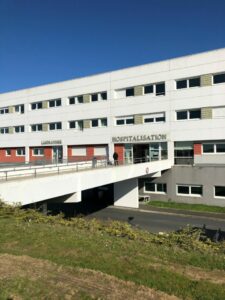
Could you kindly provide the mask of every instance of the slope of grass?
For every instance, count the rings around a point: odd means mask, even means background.
[[[129,281],[173,295],[186,299],[223,299],[225,292],[225,279],[221,283],[221,278],[225,278],[225,251],[224,244],[215,244],[208,241],[204,242],[199,241],[199,232],[186,231],[182,233],[159,236],[131,228],[128,224],[117,222],[103,222],[92,220],[75,219],[70,221],[57,217],[45,217],[31,212],[13,215],[9,213],[0,214],[0,253],[6,253],[11,255],[22,256],[26,255],[35,259],[43,259],[62,267],[69,268],[74,271],[78,268],[85,268],[100,271],[125,281]],[[7,287],[3,284],[7,281],[12,293],[24,296],[21,291],[25,289],[25,281],[18,277],[16,281],[4,280],[0,277],[0,299]],[[90,290],[84,291],[76,299],[91,298]],[[42,290],[44,282],[47,289],[48,279],[43,282],[36,282],[36,288]]]
[[[171,201],[166,202],[160,201],[154,201],[154,200],[147,203],[150,206],[162,208],[171,208],[185,210],[203,212],[224,213],[225,213],[225,207],[213,206],[206,205],[200,204],[195,204],[179,203]]]

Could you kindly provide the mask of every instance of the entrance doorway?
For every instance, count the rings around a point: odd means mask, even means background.
[[[53,163],[62,163],[63,161],[63,150],[62,146],[53,146]]]
[[[150,160],[149,149],[149,144],[133,144],[133,151],[134,163],[148,162]]]

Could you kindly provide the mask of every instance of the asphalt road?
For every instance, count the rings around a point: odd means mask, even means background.
[[[219,228],[225,233],[225,220],[213,217],[207,217],[198,215],[193,216],[180,214],[173,214],[161,212],[151,211],[144,211],[140,209],[128,209],[111,207],[107,207],[91,214],[87,217],[102,219],[105,220],[107,219],[124,221],[128,222],[133,225],[149,231],[153,233],[174,231],[182,228],[187,226],[188,224],[194,226],[202,228],[205,223],[207,229],[213,233]]]

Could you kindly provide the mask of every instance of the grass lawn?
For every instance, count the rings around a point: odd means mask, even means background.
[[[102,222],[95,220],[76,219],[69,221],[60,218],[39,216],[35,213],[20,215],[5,214],[0,212],[0,299],[154,299],[177,299],[176,297],[184,299],[224,300],[225,290],[225,244],[217,244],[199,241],[199,232],[192,233],[188,230],[180,234],[171,234],[163,236],[153,234],[132,228],[130,225],[119,222]]]
[[[202,212],[208,212],[221,213],[225,213],[225,207],[213,206],[206,205],[200,204],[195,204],[179,203],[170,201],[166,202],[160,201],[154,201],[154,200],[147,203],[150,206],[162,208],[170,208],[186,210]]]

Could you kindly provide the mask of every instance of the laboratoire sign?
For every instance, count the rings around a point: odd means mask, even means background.
[[[41,145],[61,145],[62,143],[62,141],[60,140],[42,140],[41,143]]]
[[[136,135],[124,136],[120,136],[112,137],[112,142],[115,143],[132,143],[143,142],[160,141],[166,141],[167,139],[167,134],[153,134],[149,135],[145,134],[143,135]]]

